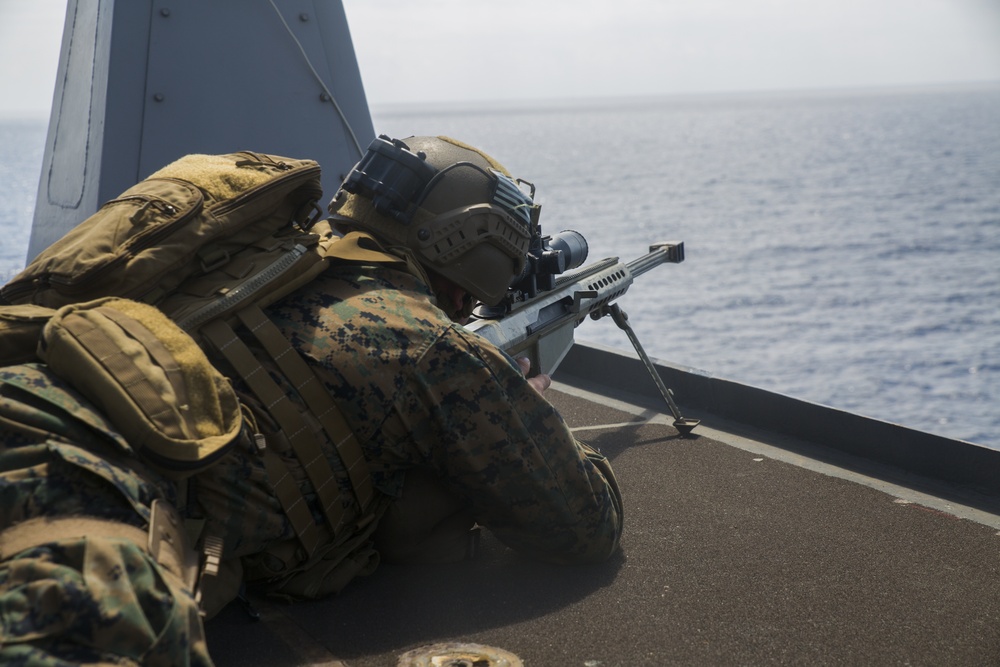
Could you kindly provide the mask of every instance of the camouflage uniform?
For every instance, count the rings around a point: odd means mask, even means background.
[[[621,531],[622,509],[613,483],[587,457],[555,409],[527,383],[513,359],[445,316],[422,279],[392,268],[340,265],[269,309],[269,316],[312,365],[337,402],[362,445],[377,489],[392,498],[399,499],[410,470],[440,483],[440,494],[450,494],[475,522],[487,527],[508,546],[534,557],[557,562],[603,561],[615,551]]]
[[[10,540],[11,529],[0,534],[0,663],[5,665],[130,664],[157,665],[211,665],[191,589],[149,555],[139,541],[116,535],[67,537],[53,534],[23,550]],[[27,364],[0,369],[0,529],[18,528],[57,517],[88,517],[116,533],[124,529],[143,534],[155,499],[172,501],[173,487],[132,457],[130,447],[88,402],[40,365]]]
[[[559,414],[527,383],[513,360],[442,313],[423,279],[386,267],[338,265],[268,310],[271,318],[312,366],[335,399],[361,443],[382,500],[366,510],[376,517],[402,506],[395,523],[408,525],[407,499],[418,496],[416,519],[428,514],[445,528],[444,542],[429,545],[419,523],[409,536],[396,531],[385,546],[411,559],[448,559],[464,549],[460,539],[474,521],[487,527],[511,547],[532,556],[558,562],[600,561],[616,551],[623,512],[609,468],[575,441]],[[55,664],[123,661],[138,664],[210,664],[192,592],[148,555],[138,540],[93,537],[58,539],[0,558],[0,616],[3,620],[2,664]],[[144,528],[155,498],[175,503],[176,488],[136,460],[127,444],[87,402],[38,364],[0,369],[0,528],[19,525],[35,517],[84,515]],[[355,576],[372,571],[379,558],[370,541],[377,522],[353,504],[349,481],[331,443],[313,426],[339,484],[349,528],[330,536],[311,558],[303,554],[274,490],[261,454],[249,439],[242,439],[221,461],[189,480],[185,513],[206,523],[202,533],[222,537],[229,576],[207,578],[222,583],[205,591],[212,612],[233,598],[240,577],[268,584],[270,591],[296,598],[319,597],[339,590]],[[317,526],[324,521],[301,463],[274,427],[261,422],[270,449],[280,456],[310,505]],[[272,376],[295,402],[299,399],[278,373]]]

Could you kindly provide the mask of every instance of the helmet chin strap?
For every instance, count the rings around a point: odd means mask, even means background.
[[[475,304],[471,295],[452,281],[434,272],[429,272],[430,286],[436,297],[438,306],[454,321],[460,324],[466,324],[471,316],[472,311]]]

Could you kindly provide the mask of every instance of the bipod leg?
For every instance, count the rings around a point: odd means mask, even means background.
[[[604,306],[604,314],[610,314],[618,327],[625,331],[637,353],[660,392],[674,418],[673,426],[683,435],[687,435],[701,422],[697,419],[684,418],[673,399],[672,391],[666,387],[651,360],[645,352],[628,320],[627,314],[615,303]]]

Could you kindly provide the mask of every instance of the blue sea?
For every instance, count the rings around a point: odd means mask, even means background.
[[[930,432],[1000,449],[1000,86],[911,90],[881,90],[436,106],[374,107],[375,131],[392,135],[446,134],[484,148],[520,177],[536,184],[545,233],[574,229],[589,239],[591,261],[611,255],[631,261],[656,241],[684,241],[687,260],[645,273],[620,301],[648,352],[655,358],[767,389]],[[45,122],[0,122],[0,279],[9,279],[24,262],[45,133]],[[609,321],[587,321],[577,330],[577,338],[628,349],[628,338]]]

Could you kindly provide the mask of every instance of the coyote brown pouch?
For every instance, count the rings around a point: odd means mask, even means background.
[[[22,305],[0,305],[0,367],[36,361],[36,352],[40,335],[44,326],[55,311],[45,307],[26,304]]]
[[[114,425],[138,455],[173,479],[181,479],[207,467],[220,458],[237,439],[243,425],[240,405],[231,384],[213,367],[193,339],[153,306],[115,297],[60,308],[43,329],[39,353],[53,371],[95,404]]]

